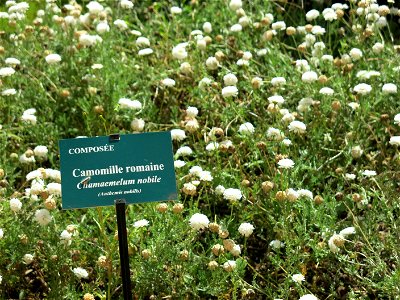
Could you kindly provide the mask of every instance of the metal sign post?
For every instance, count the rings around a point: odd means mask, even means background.
[[[132,300],[126,221],[125,209],[128,204],[167,200],[173,200],[177,199],[177,193],[172,146],[171,132],[152,132],[150,133],[102,136],[90,138],[70,139],[60,140],[60,161],[62,180],[62,209],[71,209],[115,205],[117,220],[120,258],[124,300]]]
[[[131,286],[130,273],[129,263],[128,244],[127,237],[126,218],[125,214],[126,202],[124,199],[115,200],[116,213],[117,217],[118,236],[119,244],[119,249],[121,268],[121,273],[123,289],[124,300],[132,300]]]

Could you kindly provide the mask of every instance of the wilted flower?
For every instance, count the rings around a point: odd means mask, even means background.
[[[341,246],[342,247],[344,244],[345,240],[343,236],[335,233],[329,240],[328,243],[329,249],[330,247],[331,252],[335,253],[339,252]]]

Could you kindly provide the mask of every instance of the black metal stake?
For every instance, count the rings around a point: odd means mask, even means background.
[[[118,232],[119,248],[121,268],[121,274],[123,286],[123,290],[124,300],[132,300],[131,286],[130,273],[129,263],[128,246],[127,236],[126,219],[125,212],[126,202],[123,198],[119,200],[115,200],[117,219]]]

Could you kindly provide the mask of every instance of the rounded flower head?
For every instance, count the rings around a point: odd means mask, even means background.
[[[234,74],[230,73],[228,74],[226,74],[223,78],[225,87],[226,86],[233,86],[237,84],[238,80],[236,76]]]
[[[191,227],[196,230],[200,230],[203,229],[208,228],[209,222],[209,220],[207,216],[203,214],[197,213],[196,213],[190,218],[189,222]]]
[[[315,296],[311,294],[307,294],[302,296],[298,299],[301,300],[317,300],[319,299]]]
[[[253,233],[254,227],[252,224],[248,223],[243,223],[239,226],[238,230],[240,234],[246,237],[248,237]]]
[[[2,91],[1,94],[1,95],[5,96],[9,96],[14,95],[18,92],[16,90],[12,88],[13,89],[7,89]]]
[[[251,123],[247,122],[245,123],[240,125],[239,130],[238,130],[240,134],[246,135],[250,135],[254,133],[255,129],[254,127]]]
[[[372,88],[369,84],[363,83],[359,83],[361,84],[356,85],[353,90],[358,94],[361,95],[365,95],[369,94],[372,90]]]
[[[10,58],[6,58],[5,61],[6,64],[9,65],[15,66],[16,65],[20,65],[21,61],[20,63],[20,60],[17,59],[12,57],[8,57]]]
[[[170,78],[166,78],[162,80],[161,79],[161,84],[167,87],[171,87],[175,86],[175,80],[174,80]]]
[[[286,169],[290,169],[294,167],[295,163],[294,164],[293,160],[285,158],[286,159],[282,159],[278,161],[278,167],[281,168]]]
[[[210,22],[205,22],[203,25],[203,31],[206,33],[211,33],[212,31],[212,26]]]
[[[35,147],[33,151],[34,151],[34,155],[39,158],[45,158],[47,157],[48,149],[46,146],[39,145]]]
[[[191,148],[187,146],[182,146],[184,147],[181,147],[177,150],[176,155],[179,156],[187,156],[192,154],[193,152]]]
[[[154,51],[150,48],[146,48],[139,50],[138,53],[139,56],[144,56],[152,54]]]
[[[238,88],[237,90],[236,86],[227,86],[222,89],[222,96],[225,98],[235,96],[238,94]]]
[[[180,14],[182,13],[182,9],[180,7],[174,6],[170,9],[171,14],[175,15],[176,14]]]
[[[47,209],[40,209],[35,212],[35,219],[40,225],[44,226],[51,222],[52,218],[51,214],[50,213]]]
[[[186,58],[188,55],[186,48],[187,44],[185,43],[183,43],[178,45],[174,47],[173,46],[172,53],[173,57],[176,59],[182,60]]]
[[[77,278],[81,279],[81,278],[85,279],[88,278],[89,274],[88,273],[84,268],[78,267],[73,269],[73,272]]]
[[[313,71],[306,71],[306,72],[302,74],[302,81],[306,83],[311,83],[317,81],[318,77],[317,73]]]
[[[396,146],[400,146],[400,136],[392,136],[390,139],[389,143],[392,145]]]
[[[324,87],[320,89],[319,93],[321,94],[330,96],[334,94],[334,90],[332,88],[326,87]]]
[[[12,198],[11,200],[10,198],[10,208],[13,212],[17,212],[21,210],[22,206],[22,205],[21,201],[16,198]]]
[[[241,199],[242,198],[242,194],[240,190],[239,189],[229,188],[224,190],[223,195],[224,199],[228,200],[232,202],[235,202]]]
[[[242,8],[242,4],[243,5],[241,0],[231,0],[229,4],[229,8],[234,11],[238,10],[238,9]]]
[[[218,68],[219,64],[218,60],[214,57],[208,57],[206,61],[206,65],[207,69],[212,70],[216,70]]]
[[[399,125],[400,125],[400,112],[398,115],[397,113],[394,117],[394,124]]]
[[[397,86],[395,84],[391,83],[387,83],[382,86],[382,92],[386,94],[396,94],[397,92]]]
[[[139,118],[136,118],[131,121],[131,129],[134,131],[139,132],[143,131],[143,130],[145,126],[145,121],[143,119]]]
[[[61,56],[58,54],[50,54],[45,57],[46,62],[50,64],[54,64],[60,62],[61,62]]]
[[[15,70],[13,68],[9,67],[3,67],[5,68],[0,68],[0,77],[5,77],[13,75],[15,72]]]
[[[236,268],[236,262],[232,260],[229,260],[223,264],[223,267],[225,271],[230,272],[234,271]]]
[[[139,110],[142,108],[142,104],[137,100],[133,100],[126,98],[120,98],[118,102],[119,106],[124,109]]]
[[[356,232],[356,231],[354,227],[348,227],[344,229],[339,232],[339,234],[343,236],[345,238],[349,235],[357,233]]]
[[[318,10],[314,9],[311,10],[306,13],[306,19],[309,23],[310,22],[318,18],[320,14]]]
[[[136,228],[138,228],[145,227],[149,225],[149,221],[145,219],[144,219],[134,222],[133,226]]]
[[[31,254],[25,254],[23,258],[23,262],[24,261],[26,265],[28,265],[32,263],[34,259],[34,256]]]
[[[185,139],[186,137],[185,131],[180,129],[173,129],[172,128],[171,133],[172,140],[181,141]]]
[[[306,126],[303,122],[295,120],[290,123],[288,127],[289,131],[300,134],[302,134],[306,132]]]
[[[296,274],[292,275],[292,280],[297,283],[300,283],[305,280],[305,277],[301,274]]]
[[[196,107],[189,106],[186,110],[186,115],[190,118],[195,118],[197,116],[199,111],[198,110]]]
[[[274,86],[278,86],[285,85],[286,83],[286,79],[283,77],[275,77],[271,79],[271,85]]]
[[[139,47],[148,47],[150,46],[150,42],[148,38],[140,36],[136,40],[136,45]]]
[[[283,97],[279,95],[275,95],[268,97],[268,99],[269,103],[278,104],[283,104],[285,101]]]
[[[353,50],[352,48],[349,54],[350,56],[353,60],[359,60],[363,55],[362,51],[361,50],[357,48],[353,48]]]

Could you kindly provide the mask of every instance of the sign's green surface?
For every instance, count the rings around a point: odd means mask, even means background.
[[[115,138],[107,136],[103,136],[91,138],[81,138],[59,140],[60,153],[62,196],[62,208],[67,209],[114,205],[114,200],[125,199],[128,204],[154,201],[173,200],[177,198],[176,184],[171,136],[170,132],[155,132],[151,133],[121,135]]]

